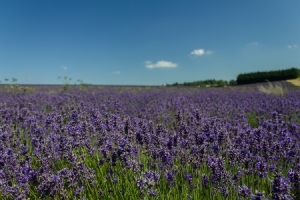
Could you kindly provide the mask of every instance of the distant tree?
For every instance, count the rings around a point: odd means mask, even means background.
[[[229,85],[234,86],[232,85],[237,85],[237,84],[236,80],[230,80],[229,83]]]
[[[222,87],[228,85],[227,81],[222,80],[218,80],[217,82],[216,80],[216,84],[218,87]]]
[[[239,74],[237,78],[237,84],[245,84],[262,82],[269,81],[277,81],[290,79],[294,79],[298,77],[299,77],[300,73],[299,74],[299,69],[295,68],[291,68],[289,69],[272,71],[256,72],[249,73]]]
[[[177,83],[172,84],[172,86],[197,86],[195,87],[202,86],[200,87],[207,86],[220,87],[222,87],[228,85],[228,81],[224,80],[217,80],[213,79],[209,79],[207,80],[203,80],[191,82],[187,82],[181,83],[175,82]]]

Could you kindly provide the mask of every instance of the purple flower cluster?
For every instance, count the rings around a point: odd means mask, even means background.
[[[74,90],[61,94],[51,94],[40,92],[27,95],[0,93],[0,198],[15,199],[27,199],[33,190],[40,198],[49,198],[58,197],[68,199],[84,197],[92,186],[104,196],[101,180],[109,182],[119,186],[123,171],[130,171],[134,185],[142,195],[157,196],[164,192],[161,188],[171,190],[175,187],[179,188],[186,183],[190,190],[213,190],[228,198],[234,192],[241,198],[262,199],[266,198],[279,199],[291,199],[300,194],[300,91],[290,91],[284,96],[273,96],[250,90],[211,89],[207,90],[189,89],[155,88],[138,91],[134,88],[104,88],[85,91]],[[100,168],[107,169],[107,179],[96,179]],[[259,187],[266,183],[270,189],[262,193]],[[253,184],[254,180],[258,180],[258,184]]]

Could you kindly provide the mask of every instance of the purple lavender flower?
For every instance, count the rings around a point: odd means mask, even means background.
[[[157,191],[152,189],[149,189],[147,192],[148,195],[152,197],[158,196],[157,195]]]
[[[245,198],[246,198],[250,197],[251,193],[251,188],[248,188],[244,183],[242,187],[240,186],[238,186],[238,191],[239,195],[240,195]]]
[[[228,197],[229,193],[229,191],[227,187],[226,186],[222,186],[220,192],[221,190],[221,194],[225,197]]]
[[[293,187],[294,188],[295,188],[297,193],[299,193],[300,191],[300,172],[296,171],[294,171],[291,169],[288,173],[288,178],[289,178],[291,183]]]
[[[175,175],[174,171],[166,171],[165,173],[165,177],[166,179],[169,183],[173,182]]]
[[[291,187],[289,183],[289,179],[288,178],[284,178],[277,174],[274,179],[272,187],[272,199],[278,200],[285,199],[290,200],[288,199],[293,199],[290,191]]]
[[[136,179],[137,187],[138,187],[140,191],[142,191],[146,188],[144,184],[144,182],[142,178],[138,178]]]
[[[147,181],[157,183],[159,181],[160,177],[161,176],[157,173],[153,171],[149,170],[150,171],[145,171],[147,172],[143,173],[143,176]]]
[[[258,173],[261,178],[265,178],[267,175],[267,164],[265,162],[261,161],[260,161],[256,163],[256,167],[258,171]]]
[[[202,185],[204,188],[208,188],[209,181],[209,177],[207,175],[203,174],[202,177],[202,181],[201,179]]]
[[[264,192],[262,192],[256,191],[255,194],[251,194],[251,199],[254,200],[268,200],[266,197],[265,199]]]
[[[188,181],[190,184],[192,180],[193,179],[191,174],[189,172],[185,172],[187,173],[184,173],[183,178],[184,176],[184,179]]]

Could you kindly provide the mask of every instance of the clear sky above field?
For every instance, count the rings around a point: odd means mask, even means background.
[[[168,83],[213,79],[231,80],[236,78],[239,73],[257,71],[284,69],[294,67],[300,68],[300,0],[294,0],[135,0],[24,0],[0,0],[0,79],[3,83],[4,78],[18,78],[18,83],[35,84],[60,84],[59,76],[67,76],[72,78],[72,83],[79,79],[92,84],[160,85]]]

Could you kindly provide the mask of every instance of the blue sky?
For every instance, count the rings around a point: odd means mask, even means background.
[[[74,84],[77,79],[82,79],[84,83],[97,84],[122,85],[160,85],[168,83],[213,79],[231,80],[236,78],[239,73],[258,71],[284,69],[294,67],[300,68],[300,0],[164,0],[85,0],[0,0],[0,79],[3,83],[4,78],[18,78],[18,83],[29,84],[58,84],[63,83],[56,77],[61,76],[71,77]]]

